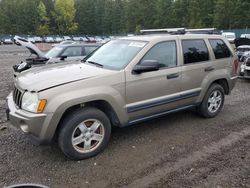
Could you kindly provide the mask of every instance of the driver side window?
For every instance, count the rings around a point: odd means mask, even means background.
[[[160,64],[160,68],[172,67],[176,67],[177,65],[177,59],[176,46],[176,42],[174,41],[166,41],[168,42],[163,42],[159,43],[152,47],[142,59],[141,62],[145,60],[156,60]]]

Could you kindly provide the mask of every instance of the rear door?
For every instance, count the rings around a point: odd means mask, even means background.
[[[208,41],[201,39],[197,38],[199,39],[184,39],[180,40],[182,48],[183,59],[182,74],[182,93],[185,99],[185,101],[186,105],[190,104],[194,104],[201,91],[203,81],[207,75],[208,74],[214,70],[214,66],[212,62],[207,45],[208,45]]]

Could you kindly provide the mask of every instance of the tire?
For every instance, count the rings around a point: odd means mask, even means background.
[[[111,133],[111,125],[110,121],[106,115],[101,111],[95,108],[90,107],[86,107],[86,108],[74,111],[67,117],[62,121],[61,128],[59,132],[58,140],[58,144],[62,152],[69,158],[73,160],[80,160],[89,158],[94,156],[100,153],[107,145],[109,141]]]
[[[198,111],[200,115],[206,118],[212,118],[218,115],[220,112],[224,104],[225,92],[222,86],[218,84],[212,84],[207,91],[204,97],[202,102],[198,107]],[[217,96],[216,94],[217,91]],[[218,97],[215,97],[216,96]]]

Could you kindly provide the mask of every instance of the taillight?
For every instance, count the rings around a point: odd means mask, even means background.
[[[233,67],[233,76],[237,76],[239,72],[240,64],[238,58],[234,60]]]

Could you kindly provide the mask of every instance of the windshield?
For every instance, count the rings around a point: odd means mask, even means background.
[[[101,65],[105,68],[111,68],[109,69],[119,70],[125,67],[135,56],[146,44],[146,42],[142,41],[121,40],[115,40],[109,42],[105,44],[96,51],[91,54],[87,57],[86,57],[85,61],[90,62],[94,62]]]
[[[61,47],[55,47],[53,48],[46,53],[45,56],[48,58],[54,58],[58,57],[61,52],[62,52],[63,48]]]

